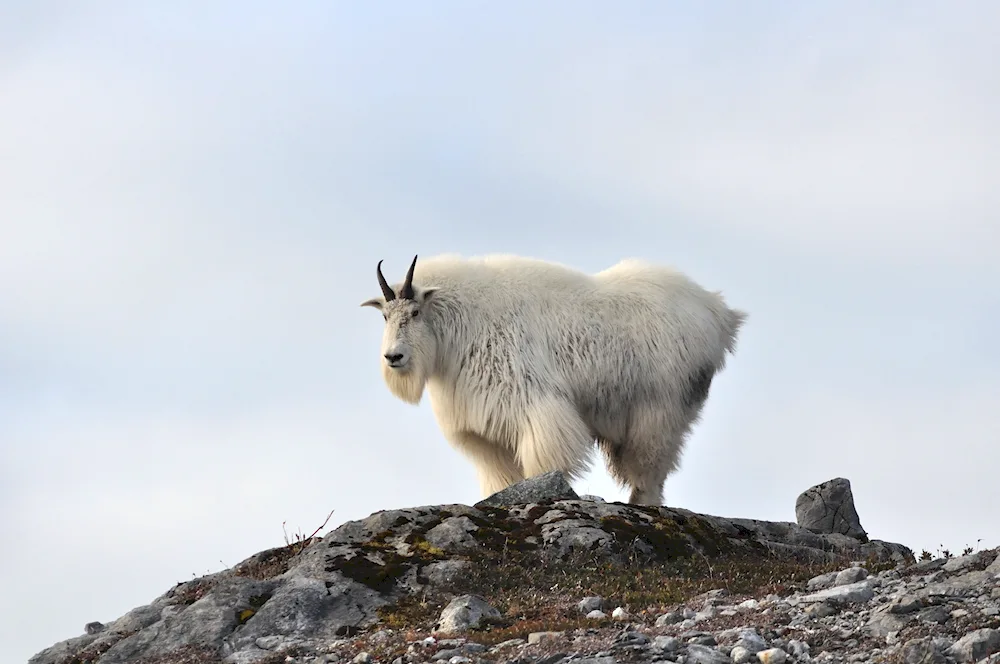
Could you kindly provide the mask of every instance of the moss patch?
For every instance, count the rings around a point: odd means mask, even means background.
[[[529,552],[538,550],[541,546],[543,526],[535,523],[539,519],[552,511],[552,501],[545,501],[534,506],[523,515],[512,516],[509,510],[498,507],[486,507],[481,510],[485,516],[471,515],[470,520],[479,528],[470,535],[484,547],[483,555],[489,557],[490,553],[499,553],[505,551]],[[586,521],[592,520],[590,515],[568,508],[559,508],[565,514],[564,519],[580,519]]]
[[[647,544],[652,548],[652,555],[660,557],[673,558],[688,556],[695,552],[691,543],[674,521],[667,519],[663,519],[651,524],[642,522],[634,523],[617,516],[607,516],[600,519],[602,529],[614,535],[618,543],[622,545],[630,545],[638,540]]]
[[[589,522],[614,536],[613,554],[633,556],[637,550],[648,550],[647,559],[660,561],[700,554],[711,556],[721,555],[734,549],[731,539],[702,517],[662,512],[657,508],[632,506],[640,518],[632,519],[617,515],[607,515],[595,521],[591,515],[568,506],[560,506],[559,510],[564,513],[560,520],[579,520]],[[537,520],[552,511],[551,505],[541,504],[531,508],[527,513],[514,516],[504,508],[485,508],[485,516],[470,516],[479,529],[472,533],[473,538],[482,545],[482,550],[475,557],[491,562],[499,553],[510,551],[526,553],[539,550],[543,545],[543,524],[536,524]],[[746,540],[752,541],[748,531]]]
[[[370,556],[363,553],[352,553],[352,554],[333,557],[328,561],[327,572],[337,571],[349,578],[379,592],[385,593],[389,592],[394,588],[397,581],[407,572],[410,567],[409,561],[403,556],[396,554],[380,556]]]
[[[357,547],[350,554],[331,556],[327,559],[326,572],[336,571],[353,580],[382,593],[392,592],[399,580],[411,570],[423,565],[447,558],[445,552],[426,541],[422,536],[430,527],[409,532],[402,541],[409,544],[409,554],[401,554],[393,544],[389,543],[389,533],[384,533]]]
[[[413,543],[413,549],[421,554],[421,558],[443,559],[446,555],[443,550],[431,544],[425,540],[421,540]]]

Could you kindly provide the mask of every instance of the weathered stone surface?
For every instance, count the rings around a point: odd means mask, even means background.
[[[258,596],[263,601],[253,614],[246,616],[245,625],[230,639],[236,651],[264,637],[279,635],[290,641],[319,640],[332,640],[352,628],[374,622],[376,609],[386,603],[375,591],[344,579],[320,579],[291,575],[268,596]]]
[[[800,598],[800,602],[827,602],[836,605],[853,604],[867,602],[875,595],[870,582],[865,580],[847,585],[836,586],[822,590]]]
[[[849,480],[842,478],[836,478],[807,489],[797,499],[795,508],[797,524],[818,533],[838,533],[866,541],[867,535],[860,523],[860,519],[856,510]]]
[[[833,585],[838,586],[853,584],[867,578],[868,572],[864,568],[858,567],[853,567],[837,573]]]
[[[672,653],[681,649],[682,645],[681,641],[677,638],[673,636],[656,636],[653,641],[653,648],[664,653]]]
[[[730,658],[734,664],[746,664],[756,659],[755,655],[743,646],[737,645],[732,648],[730,652]]]
[[[425,539],[433,546],[443,549],[457,551],[480,548],[480,544],[473,535],[479,527],[466,516],[450,517],[429,530],[425,535]]]
[[[127,664],[142,658],[163,657],[186,646],[216,650],[220,650],[226,637],[230,635],[240,623],[242,611],[253,611],[255,605],[263,602],[274,584],[263,581],[233,577],[218,581],[211,591],[195,601],[174,616],[153,623],[133,636],[120,641],[110,648],[101,658],[101,664]]]
[[[459,633],[464,632],[471,628],[479,627],[485,620],[501,618],[499,612],[487,603],[483,598],[473,595],[463,595],[453,599],[443,611],[435,631],[443,633]]]
[[[820,590],[831,587],[835,582],[838,576],[838,572],[829,572],[815,577],[809,580],[807,584],[808,589],[813,590]]]
[[[980,589],[993,580],[993,575],[986,571],[972,571],[949,579],[927,585],[921,593],[924,596],[934,598],[958,598],[971,596],[979,593]]]
[[[818,618],[823,618],[834,615],[839,611],[831,602],[822,601],[808,604],[805,608],[805,614],[811,617]]]
[[[808,643],[796,639],[792,639],[788,641],[786,648],[789,654],[801,660],[808,660],[811,649]]]
[[[976,552],[970,554],[947,559],[941,568],[943,571],[953,573],[966,570],[982,562],[983,558],[983,552]]]
[[[755,654],[768,648],[767,643],[756,630],[750,629],[742,629],[740,633],[738,645],[746,650],[751,654]]]
[[[673,611],[662,615],[658,618],[655,623],[657,627],[664,627],[678,623],[688,618],[686,617],[682,611]],[[693,617],[696,614],[692,611],[689,617]]]
[[[528,645],[534,645],[539,644],[545,641],[562,638],[565,633],[558,631],[544,631],[542,632],[533,632],[528,635],[527,641]]]
[[[604,602],[603,598],[596,596],[590,596],[592,597],[587,597],[580,601],[577,606],[580,613],[585,615],[590,613],[593,611],[599,611],[603,608]]]
[[[47,648],[41,651],[35,655],[29,660],[29,664],[53,664],[72,660],[78,653],[83,652],[95,641],[95,635],[82,635],[65,640]]]
[[[771,648],[757,653],[757,660],[763,664],[784,664],[788,659],[788,654],[780,648]]]
[[[163,611],[166,606],[160,599],[151,604],[134,608],[130,611],[110,624],[106,630],[110,633],[123,633],[141,630],[157,622],[162,618]],[[197,588],[198,584],[191,582],[193,588]],[[214,583],[214,576],[212,581],[206,581],[206,583]]]
[[[687,662],[694,664],[731,664],[731,659],[714,647],[695,644],[690,644],[687,648]]]
[[[905,643],[902,650],[902,656],[904,664],[945,664],[946,658],[935,645],[931,637],[925,637],[923,638],[910,640]]]
[[[576,500],[580,499],[562,472],[552,471],[514,484],[476,503],[475,507],[504,507],[553,500]]]
[[[584,500],[598,502],[606,502],[602,497],[589,494],[580,496],[580,500]]]
[[[473,566],[472,562],[465,560],[442,560],[444,561],[433,562],[428,564],[422,568],[422,572],[429,585],[436,586],[444,586],[452,583],[462,575],[467,573]]]
[[[995,653],[1000,652],[1000,630],[986,628],[974,631],[962,637],[948,650],[948,654],[959,662],[977,662]]]
[[[893,600],[888,607],[889,612],[895,614],[908,614],[923,608],[927,605],[925,598],[915,594],[907,594]]]
[[[946,606],[937,605],[929,607],[918,612],[916,616],[918,620],[929,623],[943,624],[953,616]]]

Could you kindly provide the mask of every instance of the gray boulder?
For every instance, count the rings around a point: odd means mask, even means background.
[[[947,660],[943,654],[936,648],[931,637],[907,640],[902,649],[902,661],[906,664],[945,664]]]
[[[501,507],[558,500],[578,500],[579,496],[571,486],[562,472],[558,471],[552,471],[516,483],[476,503],[475,508],[489,507]]]
[[[495,620],[501,617],[500,613],[479,596],[467,594],[454,598],[443,610],[435,631],[441,633],[460,633],[483,625],[484,621],[491,619]]]
[[[976,630],[967,634],[960,639],[949,649],[948,654],[959,662],[977,662],[995,653],[1000,652],[1000,630],[985,628]]]
[[[844,478],[835,478],[806,490],[797,498],[795,508],[797,523],[804,528],[817,533],[843,534],[864,542],[868,539],[867,534],[862,527],[854,503],[850,481]]]

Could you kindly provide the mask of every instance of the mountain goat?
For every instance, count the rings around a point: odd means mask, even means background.
[[[527,477],[558,469],[574,480],[588,470],[596,439],[613,480],[630,491],[630,504],[662,505],[664,480],[677,468],[687,434],[700,415],[715,374],[724,368],[727,353],[732,354],[746,313],[727,307],[720,293],[708,292],[677,271],[630,258],[592,276],[538,259],[499,255],[468,259],[446,254],[411,264],[403,282],[390,287],[377,264],[377,276],[383,295],[361,303],[381,311],[385,321],[380,360],[383,378],[392,394],[410,404],[419,404],[426,386],[438,425],[450,443],[475,464],[484,497]]]

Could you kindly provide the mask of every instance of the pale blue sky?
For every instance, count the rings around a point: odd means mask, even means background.
[[[817,3],[374,3],[152,2],[141,5],[23,1],[0,8],[0,514],[9,543],[0,553],[7,595],[0,614],[15,661],[154,598],[175,583],[283,543],[281,523],[310,532],[333,509],[333,525],[386,508],[478,500],[474,470],[442,440],[427,403],[415,408],[393,399],[377,371],[382,318],[357,304],[378,292],[373,269],[380,258],[390,279],[400,278],[413,254],[510,252],[551,259],[596,272],[630,255],[673,264],[751,314],[734,358],[719,379],[678,472],[665,484],[668,504],[721,515],[793,521],[797,493],[834,476],[851,478],[863,525],[872,536],[926,548],[1000,545],[996,520],[1000,377],[1000,138],[999,5],[987,2]],[[623,500],[595,455],[594,471],[577,489]]]

